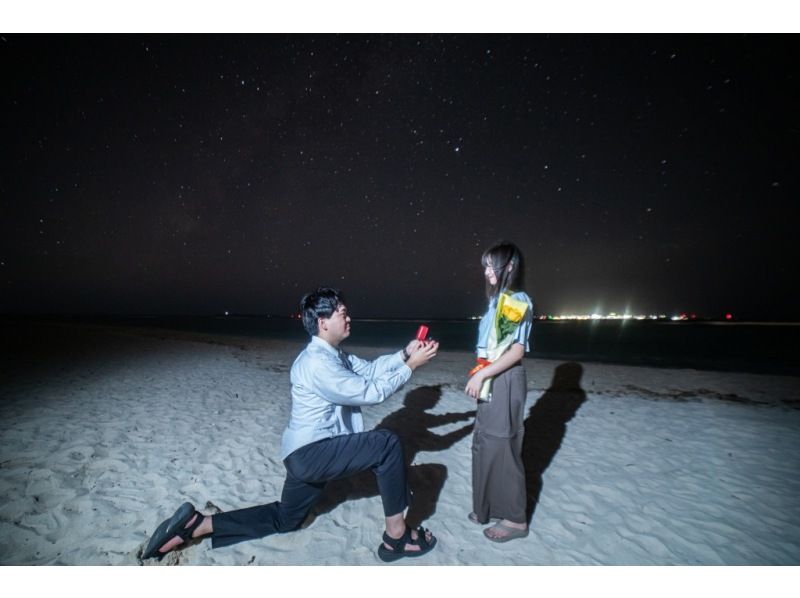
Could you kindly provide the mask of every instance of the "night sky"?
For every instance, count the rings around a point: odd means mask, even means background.
[[[799,112],[797,35],[486,35],[30,36],[5,34],[0,40],[3,74],[3,154],[0,187],[0,313],[131,314],[291,313],[303,292],[324,284],[341,287],[354,317],[461,317],[482,313],[485,303],[480,255],[498,237],[517,242],[527,259],[526,279],[537,313],[594,312],[732,314],[742,318],[796,318],[797,226]]]

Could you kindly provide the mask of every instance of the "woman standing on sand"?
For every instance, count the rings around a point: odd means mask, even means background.
[[[481,260],[486,280],[486,295],[490,302],[479,326],[477,349],[478,364],[472,369],[464,392],[478,402],[472,446],[473,509],[468,518],[476,524],[485,525],[492,519],[500,520],[484,530],[484,534],[490,541],[503,542],[528,536],[525,474],[521,455],[524,431],[524,408],[527,391],[526,376],[522,361],[525,352],[529,350],[528,341],[531,327],[533,307],[531,300],[523,289],[523,263],[521,251],[513,243],[499,242],[485,251]]]

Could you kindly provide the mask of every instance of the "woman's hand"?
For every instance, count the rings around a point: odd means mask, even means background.
[[[474,399],[479,399],[481,386],[486,379],[494,376],[498,376],[511,367],[520,362],[524,355],[524,345],[515,342],[507,351],[496,360],[489,365],[477,371],[469,380],[465,388],[465,393]]]
[[[486,373],[482,370],[478,370],[469,380],[464,390],[467,395],[476,400],[479,398],[482,385],[486,378]]]

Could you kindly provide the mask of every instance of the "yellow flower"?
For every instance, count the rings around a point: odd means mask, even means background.
[[[519,322],[522,318],[522,313],[518,310],[510,306],[504,306],[502,311],[502,315],[507,319],[512,322]]]
[[[516,323],[521,321],[528,307],[526,303],[521,301],[516,300],[510,297],[506,297],[501,310],[501,315],[510,321]]]

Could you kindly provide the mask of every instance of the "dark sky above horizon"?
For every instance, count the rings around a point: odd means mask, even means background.
[[[342,288],[354,316],[457,317],[481,313],[484,306],[480,253],[498,237],[515,241],[525,254],[527,287],[538,313],[621,311],[795,318],[797,180],[798,138],[797,36],[656,35],[286,35],[250,36],[38,36],[2,35],[4,172],[0,181],[0,313],[290,313],[304,292],[324,283]]]

